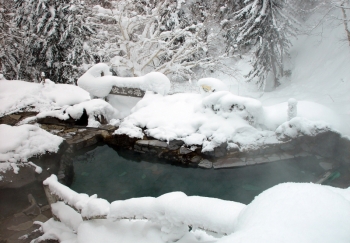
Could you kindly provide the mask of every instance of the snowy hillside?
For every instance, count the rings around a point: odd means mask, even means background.
[[[350,64],[349,60],[350,56],[350,50],[349,43],[345,40],[346,36],[343,25],[339,22],[333,21],[320,25],[307,35],[300,35],[295,42],[291,51],[292,58],[290,64],[292,73],[290,79],[285,81],[282,85],[272,92],[265,92],[260,99],[263,105],[272,105],[283,102],[292,97],[298,100],[312,101],[326,106],[340,115],[342,124],[342,132],[350,135]],[[321,16],[317,18],[313,18],[308,21],[307,25],[315,25]]]

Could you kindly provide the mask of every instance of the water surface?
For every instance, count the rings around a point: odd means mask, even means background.
[[[98,194],[98,197],[106,199],[110,201],[128,199],[134,197],[138,197],[151,196],[156,197],[168,192],[177,191],[181,191],[189,195],[195,195],[211,197],[241,202],[246,204],[252,201],[256,195],[269,188],[280,183],[287,182],[311,182],[317,180],[317,177],[324,172],[315,157],[307,157],[287,160],[252,166],[238,168],[214,170],[173,165],[166,161],[148,157],[144,155],[125,150],[115,150],[105,145],[96,148],[84,154],[74,158],[74,163],[75,177],[71,188],[79,193]]]

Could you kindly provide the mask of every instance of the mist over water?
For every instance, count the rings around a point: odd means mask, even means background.
[[[143,155],[135,153],[131,151],[121,150],[117,151],[107,146],[100,146],[82,155],[78,155],[74,160],[75,178],[71,188],[79,193],[96,194],[101,198],[107,199],[109,201],[128,199],[134,197],[144,197],[149,196],[156,197],[168,192],[177,191],[181,191],[189,195],[194,195],[212,197],[241,202],[246,204],[252,201],[256,195],[269,188],[280,183],[287,182],[314,182],[324,171],[315,157],[307,157],[274,162],[260,165],[229,169],[222,169],[218,170],[210,169],[205,169],[173,165],[166,161],[153,158],[147,158]]]

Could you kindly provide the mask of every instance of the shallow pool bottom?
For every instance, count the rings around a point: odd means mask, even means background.
[[[217,170],[188,167],[171,164],[166,161],[148,157],[131,151],[123,150],[115,150],[106,145],[96,148],[82,155],[77,155],[73,160],[75,175],[71,188],[79,193],[98,194],[98,197],[106,199],[109,201],[128,199],[134,197],[142,197],[149,196],[156,197],[168,192],[177,191],[181,191],[189,195],[194,195],[212,197],[240,202],[247,204],[253,200],[256,195],[269,188],[280,183],[287,182],[313,182],[325,171],[319,166],[319,162],[316,157],[306,157],[273,162],[259,165],[238,168]]]

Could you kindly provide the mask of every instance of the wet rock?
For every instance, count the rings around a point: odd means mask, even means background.
[[[328,158],[335,156],[336,149],[338,145],[338,141],[340,140],[340,135],[337,133],[328,131],[323,133],[317,134],[314,140],[315,141],[314,143],[311,151],[323,157]]]
[[[193,151],[187,148],[182,146],[179,151],[179,154],[183,155],[188,154],[193,152]]]
[[[324,162],[320,162],[319,164],[321,167],[322,168],[327,171],[332,169],[333,167],[332,163]]]
[[[257,157],[255,158],[254,159],[254,160],[256,164],[260,164],[265,163],[270,161],[266,158],[264,157]]]
[[[29,207],[23,210],[23,213],[29,216],[29,215],[33,215],[35,216],[40,214],[41,212],[40,208],[39,207],[36,202],[36,201],[32,195],[33,194],[28,194],[28,199],[31,204]]]
[[[8,230],[17,231],[23,231],[28,229],[32,227],[33,223],[32,221],[28,221],[20,224],[7,227]]]
[[[157,140],[148,140],[148,146],[155,147],[163,148],[167,148],[168,146],[169,145],[165,142]]]
[[[209,169],[213,167],[213,163],[210,161],[205,159],[201,161],[198,165],[198,167],[202,168],[206,168]]]
[[[227,155],[227,143],[222,143],[222,144],[216,147],[215,147],[213,151],[210,151],[204,152],[205,154],[213,157],[220,158],[218,157],[223,157]]]
[[[168,147],[169,150],[176,150],[180,148],[184,143],[182,140],[173,140],[169,142]]]
[[[237,167],[246,166],[246,163],[240,159],[238,158],[223,158],[225,159],[220,159],[213,163],[213,168],[216,169],[224,168]]]
[[[290,142],[289,143],[285,143],[280,145],[281,150],[286,151],[292,151],[296,148],[294,144]]]
[[[281,159],[285,160],[286,159],[290,159],[294,158],[294,156],[290,154],[286,153],[281,153],[280,156]]]
[[[281,160],[280,156],[277,154],[273,154],[267,157],[270,163],[271,162],[277,161]]]
[[[193,163],[199,163],[202,158],[203,157],[201,157],[197,155],[196,155],[189,160]]]

